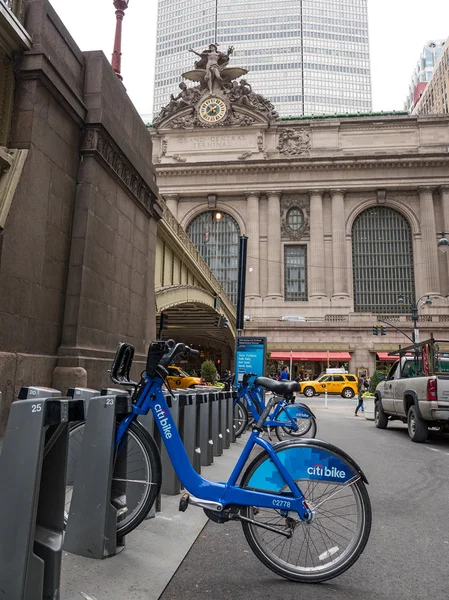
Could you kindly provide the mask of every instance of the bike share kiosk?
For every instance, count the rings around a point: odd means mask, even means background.
[[[47,390],[48,397],[43,396],[42,388],[21,388],[21,397],[31,394],[32,399],[23,399],[13,402],[0,458],[0,479],[3,483],[0,488],[0,599],[5,600],[59,600],[62,551],[69,429],[69,421],[83,420],[83,403],[68,398],[56,397],[55,390]]]

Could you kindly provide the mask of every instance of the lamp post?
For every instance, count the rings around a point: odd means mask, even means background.
[[[410,302],[411,310],[411,316],[413,323],[413,343],[419,343],[418,316],[419,302],[425,298],[423,305],[432,305],[432,302],[429,295],[425,294],[418,299],[415,303]],[[401,295],[398,300],[398,304],[405,304],[405,298]]]
[[[112,57],[112,67],[118,78],[122,81],[123,79],[121,75],[121,54],[122,28],[122,24],[125,12],[124,11],[128,8],[129,0],[114,0],[113,4],[116,10],[116,29],[115,34],[114,47]]]

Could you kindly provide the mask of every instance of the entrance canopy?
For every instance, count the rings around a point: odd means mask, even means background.
[[[398,356],[389,356],[387,352],[377,352],[377,357],[379,361],[391,362],[395,362],[398,358]]]
[[[327,361],[328,357],[331,362],[332,361],[346,362],[351,360],[351,355],[347,352],[320,352],[316,351],[304,352],[291,352],[286,351],[282,352],[272,352],[270,356],[270,360],[290,360],[291,357],[293,361]]]

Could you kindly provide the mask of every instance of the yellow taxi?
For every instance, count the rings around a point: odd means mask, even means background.
[[[186,389],[200,384],[200,377],[193,377],[189,375],[178,366],[168,366],[168,372],[169,374],[167,378],[168,384],[171,389]]]
[[[327,391],[330,394],[339,394],[344,398],[351,399],[357,392],[357,376],[352,374],[325,374],[314,380],[300,382],[300,392],[309,398],[313,396]]]

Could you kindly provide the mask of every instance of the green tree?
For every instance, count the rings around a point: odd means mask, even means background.
[[[201,376],[206,382],[211,383],[215,383],[217,371],[214,362],[210,360],[206,360],[208,361],[203,362],[201,366]]]
[[[384,371],[376,370],[370,380],[370,384],[369,391],[371,395],[374,395],[375,389],[379,382],[384,380],[387,373],[388,372]]]

